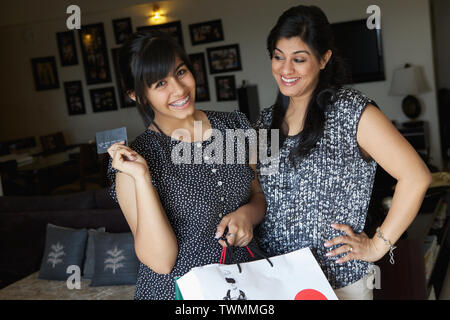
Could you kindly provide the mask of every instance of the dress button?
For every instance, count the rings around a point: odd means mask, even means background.
[[[199,142],[196,144],[197,148],[201,148],[202,146],[203,145]]]
[[[218,186],[222,186],[223,182],[222,184],[222,181],[218,181]]]
[[[211,171],[214,173],[218,172],[217,171],[216,167],[215,169],[214,167]]]
[[[209,156],[204,156],[204,160],[208,161],[210,159]]]

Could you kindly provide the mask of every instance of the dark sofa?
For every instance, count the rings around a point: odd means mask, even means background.
[[[34,196],[30,197],[10,196],[0,197],[0,289],[39,270],[44,249],[47,223],[70,228],[92,228],[105,227],[107,232],[117,233],[122,232],[130,232],[129,227],[119,207],[108,194],[108,188],[98,190],[66,195],[50,196]]]

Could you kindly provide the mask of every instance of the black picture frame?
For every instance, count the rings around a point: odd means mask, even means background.
[[[114,87],[104,87],[106,88],[90,89],[90,96],[93,112],[101,112],[118,110],[117,105]]]
[[[215,77],[215,81],[217,101],[232,101],[237,100],[236,84],[235,77],[234,75],[228,75],[224,76],[221,76]]]
[[[177,20],[179,21],[175,21],[163,24],[145,26],[137,27],[137,31],[140,32],[144,32],[148,31],[157,30],[162,31],[167,33],[171,36],[176,39],[176,41],[180,44],[183,49],[184,47],[184,42],[183,38],[181,21]]]
[[[238,44],[232,44],[230,45],[207,48],[207,54],[210,74],[214,74],[227,72],[234,71],[238,71],[242,70],[242,66],[241,62],[239,46]]]
[[[69,116],[70,115],[75,115],[86,114],[86,110],[85,105],[83,93],[82,82],[80,81],[69,81],[63,83],[64,87]]]
[[[32,70],[35,86],[36,91],[41,91],[60,88],[59,80],[57,70],[56,64],[56,60],[54,56],[50,56],[46,57],[32,58],[31,60]]]
[[[192,45],[196,45],[214,42],[220,41],[224,41],[224,35],[222,25],[222,23],[220,19],[216,20],[213,20],[189,25],[189,29],[191,41]]]
[[[107,51],[107,45],[104,30],[103,23],[94,23],[96,24],[83,25],[78,31],[83,59],[86,81],[88,85],[112,82],[111,81],[111,76],[108,56]]]
[[[113,61],[113,63],[115,74],[116,83],[118,90],[120,105],[121,108],[124,108],[135,107],[136,105],[135,101],[134,101],[124,92],[122,82],[120,76],[119,65],[118,61],[120,48],[114,48],[112,49],[111,50],[111,54]]]
[[[132,18],[128,17],[127,18],[123,18],[117,19],[112,20],[116,44],[121,44],[125,42],[133,32],[131,19]]]
[[[189,54],[189,58],[193,69],[196,82],[196,102],[210,101],[210,94],[209,90],[208,77],[205,60],[205,56],[203,52],[199,53]]]
[[[67,66],[78,65],[78,58],[75,41],[74,31],[73,30],[69,31],[60,32],[56,33],[57,42],[61,66]]]
[[[66,144],[63,132],[60,131],[55,133],[46,135],[44,136],[40,136],[41,145],[42,147],[42,151],[45,152],[57,150],[59,150],[63,151],[66,146]]]

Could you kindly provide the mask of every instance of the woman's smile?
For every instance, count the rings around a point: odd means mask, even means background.
[[[300,79],[300,77],[293,77],[289,78],[282,75],[280,76],[281,80],[281,83],[286,86],[292,86],[296,84],[297,84]]]
[[[179,99],[170,103],[169,104],[170,107],[180,110],[185,108],[190,105],[191,99],[189,94]]]

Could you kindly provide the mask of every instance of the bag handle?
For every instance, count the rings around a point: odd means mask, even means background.
[[[229,245],[226,238],[224,240],[227,245],[227,247],[223,247],[222,250],[220,259],[219,263],[222,264],[232,264],[235,259],[234,258],[234,247]],[[245,247],[247,250],[251,258],[255,259],[255,253],[260,257],[266,259],[273,268],[273,264],[270,260],[265,254],[261,252],[253,242],[253,238],[252,241]],[[242,271],[242,269],[239,263],[236,263],[238,267],[240,274]],[[228,254],[227,256],[227,252],[228,250]],[[251,245],[251,250],[250,248]]]
[[[273,266],[273,264],[271,260],[260,250],[259,249],[253,241],[253,240],[246,246],[247,250],[252,258],[255,258],[255,256],[252,252],[256,253],[259,257],[264,259],[268,261],[272,268]],[[250,249],[251,246],[251,251]]]

